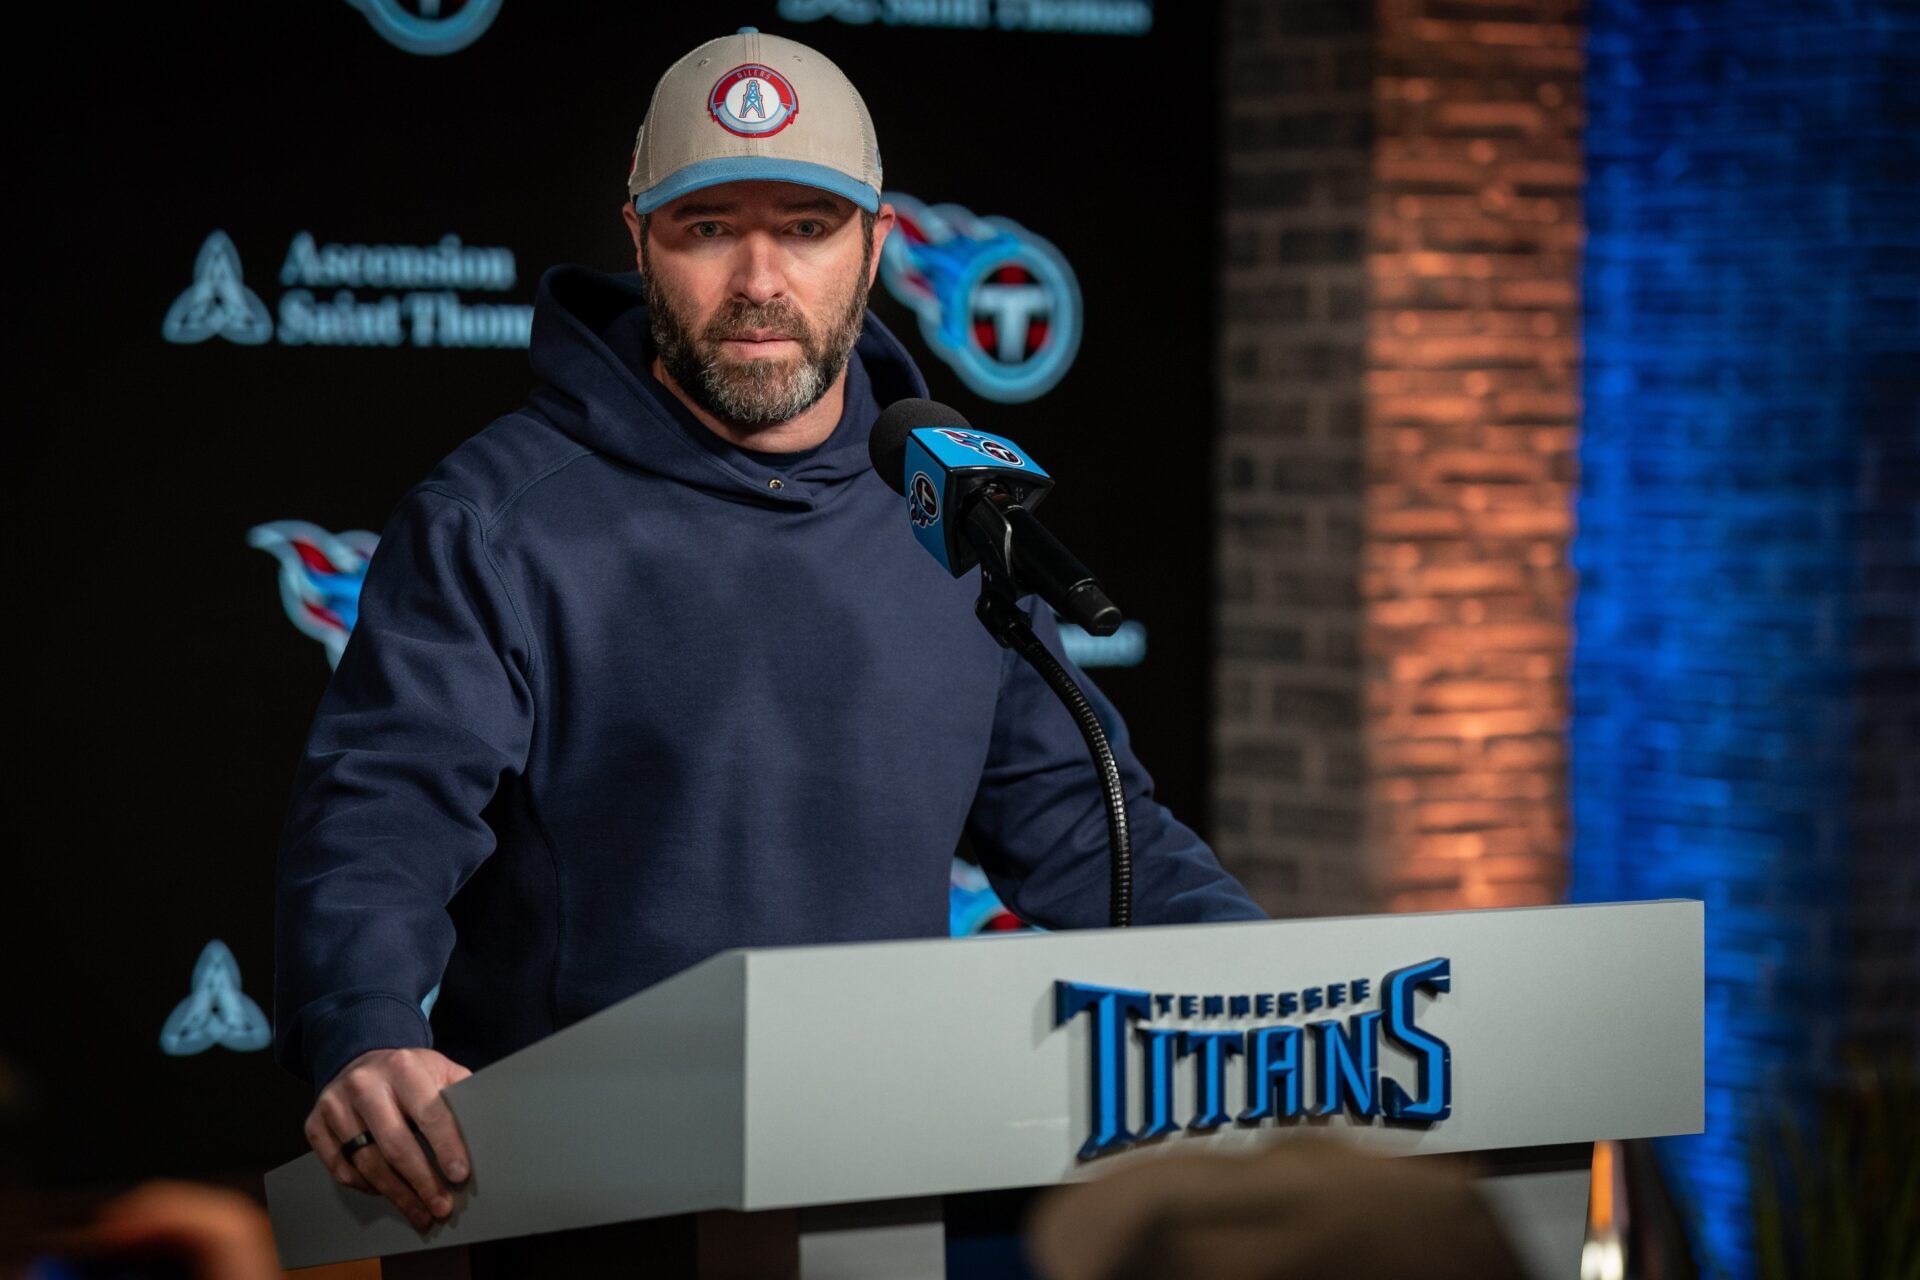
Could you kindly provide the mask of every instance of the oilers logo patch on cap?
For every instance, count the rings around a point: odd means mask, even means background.
[[[879,209],[882,178],[879,149],[871,118],[858,92],[835,64],[816,50],[792,40],[744,28],[738,33],[704,43],[674,63],[656,84],[631,159],[627,188],[636,210],[644,215],[692,191],[728,182],[761,180],[791,182],[830,191],[871,212]]]
[[[777,71],[760,64],[745,64],[729,71],[716,82],[709,96],[709,110],[715,122],[733,134],[750,137],[765,137],[778,132],[792,122],[798,110],[797,94],[790,82]]]

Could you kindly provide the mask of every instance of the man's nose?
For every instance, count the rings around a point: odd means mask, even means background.
[[[763,304],[785,292],[786,284],[782,260],[782,252],[775,238],[768,233],[756,232],[742,237],[733,283],[734,291],[757,304]]]

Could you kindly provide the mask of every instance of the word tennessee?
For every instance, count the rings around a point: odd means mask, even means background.
[[[1055,983],[1055,1026],[1083,1015],[1089,1019],[1092,1131],[1078,1153],[1083,1160],[1183,1129],[1173,1114],[1176,1063],[1193,1058],[1194,1113],[1183,1127],[1196,1132],[1302,1116],[1307,1075],[1314,1085],[1311,1116],[1384,1117],[1389,1123],[1430,1124],[1445,1119],[1451,1111],[1451,1052],[1447,1043],[1416,1024],[1417,993],[1451,990],[1450,960],[1440,957],[1389,972],[1379,982],[1379,1008],[1295,1025],[1281,1023],[1235,1028],[1161,1025],[1156,1018],[1196,1019],[1283,1016],[1367,1001],[1372,985],[1365,979],[1290,992],[1243,996],[1170,995],[1063,981]],[[1137,1040],[1143,1079],[1144,1125],[1136,1132],[1127,1125],[1129,1039]],[[1378,1073],[1381,1037],[1413,1057],[1415,1091]],[[1231,1116],[1226,1109],[1227,1077],[1236,1056],[1244,1061],[1246,1108]]]

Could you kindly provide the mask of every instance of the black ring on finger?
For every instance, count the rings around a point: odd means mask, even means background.
[[[362,1132],[342,1143],[340,1148],[342,1156],[351,1163],[352,1156],[360,1150],[375,1145],[375,1139],[370,1129]]]

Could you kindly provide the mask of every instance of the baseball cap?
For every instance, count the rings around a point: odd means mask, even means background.
[[[744,26],[735,34],[701,44],[669,67],[656,85],[636,141],[627,186],[637,212],[647,213],[689,192],[722,183],[745,180],[777,180],[816,187],[844,197],[869,212],[878,210],[882,180],[880,153],[869,112],[854,86],[829,58],[795,41]]]

